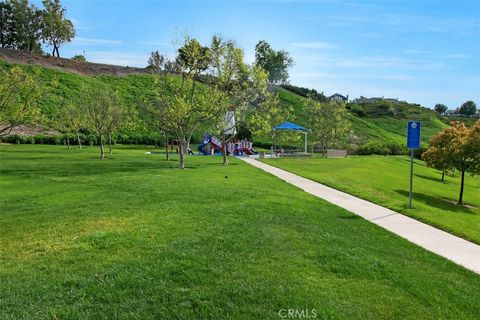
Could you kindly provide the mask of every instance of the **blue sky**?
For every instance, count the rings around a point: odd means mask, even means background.
[[[469,99],[480,105],[480,1],[333,1],[297,1],[291,0],[247,1],[115,1],[63,0],[68,16],[75,24],[77,36],[74,41],[60,49],[61,56],[68,57],[85,52],[88,61],[145,67],[150,51],[157,50],[171,57],[175,53],[172,43],[186,33],[206,44],[214,33],[232,39],[245,50],[247,61],[253,61],[255,44],[260,40],[266,40],[276,49],[286,49],[296,62],[289,72],[291,84],[317,89],[328,95],[338,92],[353,98],[360,96],[384,96],[420,103],[428,107],[440,102],[454,108]],[[32,2],[40,6],[40,0]]]

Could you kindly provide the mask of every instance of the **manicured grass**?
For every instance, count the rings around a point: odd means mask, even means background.
[[[344,159],[311,158],[305,159],[286,158],[265,160],[265,162],[287,170],[346,192],[382,205],[420,220],[480,244],[480,177],[466,176],[465,185],[464,200],[467,206],[463,207],[456,205],[460,187],[460,180],[458,175],[454,177],[446,176],[444,184],[441,180],[441,172],[425,166],[424,162],[415,159],[414,172],[413,209],[408,209],[409,178],[410,162],[409,157],[403,156],[370,156],[366,157],[350,156]]]
[[[97,159],[97,148],[70,150],[53,146],[10,146],[0,145],[0,209],[0,319],[280,319],[278,311],[283,308],[316,309],[319,318],[338,319],[441,319],[475,319],[480,313],[480,276],[426,251],[346,211],[322,201],[274,177],[234,159],[229,167],[222,167],[220,157],[189,157],[186,171],[175,170],[176,163],[165,161],[162,155],[144,155],[144,149],[126,147],[116,151],[112,157],[103,161]]]

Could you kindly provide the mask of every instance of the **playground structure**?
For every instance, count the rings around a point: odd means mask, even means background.
[[[204,155],[222,155],[222,141],[216,137],[207,133],[203,138],[203,143],[199,145],[197,149]],[[240,141],[226,143],[226,148],[227,155],[233,155],[238,156],[258,154],[253,148],[253,142],[245,140],[238,140]]]

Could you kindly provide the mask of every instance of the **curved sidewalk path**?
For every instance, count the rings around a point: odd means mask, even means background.
[[[446,258],[479,274],[480,274],[480,246],[458,237],[411,218],[381,206],[329,187],[251,158],[243,157],[238,159],[240,159],[277,177],[309,193],[362,217],[367,220],[420,246],[427,250]]]

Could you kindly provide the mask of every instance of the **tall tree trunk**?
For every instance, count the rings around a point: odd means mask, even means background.
[[[179,169],[183,170],[184,168],[185,170],[185,157],[186,143],[185,139],[181,139],[179,145]]]
[[[223,161],[223,165],[226,166],[228,165],[228,160],[226,146],[226,137],[225,130],[222,130],[222,149]]]
[[[82,149],[81,138],[80,140],[79,132],[76,132],[77,140],[79,148]]]
[[[109,149],[109,153],[111,156],[112,152],[112,138],[111,133],[108,133],[108,137]]]
[[[168,139],[166,139],[165,143],[166,143],[165,145],[166,159],[168,162],[170,159],[170,155],[169,150]]]
[[[104,159],[104,147],[103,134],[101,134],[99,135],[99,139],[100,155],[100,159]]]
[[[465,169],[462,170],[461,179],[461,183],[460,192],[459,196],[458,205],[463,205],[463,197],[464,185],[464,181]]]
[[[442,170],[442,176],[441,181],[444,182],[445,170]]]

